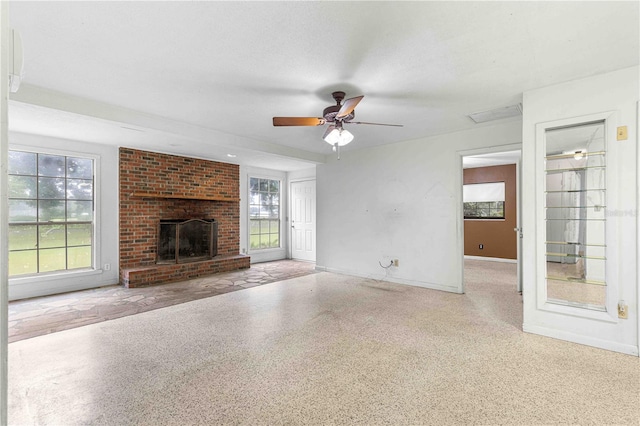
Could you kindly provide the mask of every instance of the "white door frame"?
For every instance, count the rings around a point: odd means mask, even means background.
[[[285,259],[289,250],[285,243],[289,240],[287,225],[288,221],[284,213],[286,210],[289,202],[288,181],[286,177],[286,173],[273,170],[260,169],[254,168],[248,168],[244,174],[246,181],[246,186],[244,189],[244,193],[248,201],[244,202],[242,208],[247,210],[244,219],[246,226],[246,242],[247,252],[251,257],[251,263],[258,263]],[[250,231],[251,227],[250,202],[250,178],[268,179],[280,181],[280,218],[281,242],[280,247],[254,250],[251,249],[251,235]]]
[[[457,243],[462,266],[461,277],[461,293],[465,293],[464,274],[464,215],[462,209],[462,204],[463,170],[463,157],[476,155],[497,153],[520,150],[522,155],[522,143],[516,143],[514,144],[501,145],[469,150],[465,150],[457,151],[459,170],[459,183],[457,191],[459,195],[458,212],[458,229],[462,230],[459,234]],[[520,168],[521,159],[516,165],[516,191],[517,213],[517,227],[522,231],[521,212],[521,203],[520,188],[521,190]],[[522,258],[521,254],[522,244],[521,238],[518,238],[517,247],[517,266],[518,276],[517,291],[522,291]]]
[[[636,230],[636,251],[637,261],[636,265],[640,265],[640,214],[636,214],[636,221],[637,225]],[[636,140],[640,142],[640,100],[636,104]],[[640,274],[637,273],[636,278],[636,306],[640,308]],[[638,347],[640,348],[640,315],[637,315],[637,331],[636,329]],[[636,201],[636,212],[640,212],[640,197],[638,197]],[[635,187],[640,188],[640,173],[636,173],[637,182]],[[640,164],[640,150],[636,150],[637,154],[636,164]],[[639,355],[640,357],[640,349],[639,351]]]
[[[0,206],[0,342],[0,425],[7,424],[8,392],[8,273],[8,241],[7,237],[8,231],[8,204],[4,201]],[[0,39],[2,56],[0,60],[0,80],[2,84],[0,88],[0,162],[2,166],[0,170],[0,199],[6,200],[8,195],[7,190],[7,171],[6,167],[8,154],[8,72],[7,61],[9,25],[8,17],[9,7],[8,2],[0,2]]]

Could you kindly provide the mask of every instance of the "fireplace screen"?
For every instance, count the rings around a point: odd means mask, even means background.
[[[213,219],[193,219],[189,220],[161,220],[159,227],[158,250],[157,263],[180,263],[191,262],[210,259],[217,255],[217,233],[218,223]]]

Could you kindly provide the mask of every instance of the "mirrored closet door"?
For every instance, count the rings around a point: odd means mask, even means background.
[[[546,237],[546,286],[547,302],[557,304],[604,311],[606,306],[606,285],[605,272],[606,254],[605,233],[606,211],[606,159],[605,126],[603,121],[545,130],[545,209]]]

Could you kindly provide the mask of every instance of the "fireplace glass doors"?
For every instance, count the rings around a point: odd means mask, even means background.
[[[217,233],[218,223],[213,219],[199,219],[183,220],[160,220],[158,240],[157,262],[162,264],[171,263],[182,263],[206,260],[210,259],[217,255]]]

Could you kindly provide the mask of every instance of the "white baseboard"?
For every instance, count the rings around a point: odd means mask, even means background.
[[[502,258],[488,257],[478,256],[464,255],[464,259],[489,261],[507,263],[517,263],[517,259],[508,259]]]
[[[251,252],[251,251],[247,254],[251,257],[250,264],[267,262],[286,259],[286,251],[282,249],[267,249],[263,251],[258,250]]]
[[[338,274],[382,281],[425,288],[460,294],[460,290],[455,286],[450,286],[414,280],[410,280],[388,276],[383,273],[377,274],[364,274],[360,272],[335,268],[330,268],[323,266],[316,265],[315,270],[325,272],[329,272]]]
[[[574,333],[533,325],[523,324],[523,331],[548,337],[571,342],[584,345],[635,356],[639,356],[638,347],[632,345],[606,340],[596,338],[589,336],[579,335]]]

